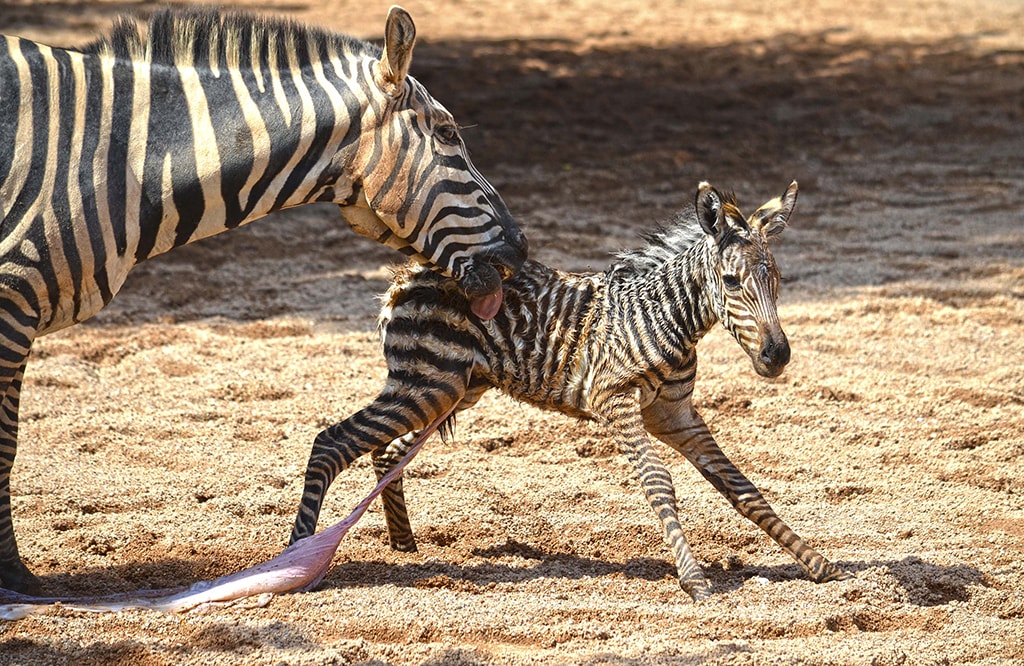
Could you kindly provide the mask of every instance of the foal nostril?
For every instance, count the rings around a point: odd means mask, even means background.
[[[763,347],[759,356],[762,363],[769,367],[780,368],[785,366],[789,362],[791,353],[788,340],[784,340],[771,342]]]
[[[778,361],[780,365],[786,365],[790,361],[791,353],[790,347],[787,341],[784,340],[780,346],[778,357]]]

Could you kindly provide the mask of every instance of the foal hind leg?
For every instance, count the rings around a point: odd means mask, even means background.
[[[390,544],[393,549],[403,552],[415,552],[417,548],[404,495],[403,475],[400,475],[385,488],[381,496]],[[379,481],[402,459],[418,435],[416,431],[392,441],[384,450],[377,449],[372,452],[374,470]],[[484,384],[475,384],[470,386],[463,398],[456,408],[456,413],[471,408],[491,386]]]
[[[291,543],[314,533],[325,494],[336,476],[362,454],[387,446],[391,442],[409,433],[422,430],[460,401],[466,390],[469,372],[467,367],[462,373],[457,370],[444,374],[436,373],[429,378],[405,372],[397,379],[394,374],[390,375],[383,391],[372,403],[347,419],[324,430],[316,437],[306,469],[303,495],[290,540]]]
[[[403,552],[417,552],[417,547],[410,523],[404,495],[404,474],[400,474],[382,490],[381,496],[391,549]],[[403,458],[419,434],[417,430],[394,440],[385,449],[376,449],[371,452],[374,470],[378,482]]]

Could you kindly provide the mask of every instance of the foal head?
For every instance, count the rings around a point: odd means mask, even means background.
[[[783,195],[768,201],[747,218],[741,214],[732,196],[724,196],[706,182],[699,185],[695,204],[698,221],[710,238],[713,258],[706,286],[713,311],[749,356],[757,373],[766,377],[776,377],[782,373],[790,358],[790,349],[787,338],[779,322],[776,305],[780,275],[768,243],[786,227],[797,199],[797,184],[795,180]]]

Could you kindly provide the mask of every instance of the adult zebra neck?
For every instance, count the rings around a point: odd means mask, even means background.
[[[278,43],[268,36],[264,45],[249,42],[251,53],[197,60],[179,52],[173,62],[116,58],[113,63],[115,108],[119,108],[118,93],[133,97],[131,118],[113,129],[112,145],[121,142],[126,148],[128,215],[136,211],[138,235],[133,254],[137,262],[177,247],[251,222],[275,211],[314,201],[352,202],[354,196],[352,162],[361,138],[361,127],[372,97],[370,72],[377,57],[369,46],[350,40],[300,46],[293,34],[283,32]]]
[[[394,7],[388,17],[384,49],[345,36],[326,33],[286,22],[199,10],[191,12],[158,12],[150,22],[146,41],[124,25],[92,49],[113,62],[114,95],[133,110],[120,123],[112,121],[112,146],[124,145],[129,217],[136,213],[138,238],[126,238],[125,248],[138,262],[181,245],[239,226],[275,211],[313,201],[331,201],[345,207],[363,206],[369,217],[357,221],[345,216],[353,228],[457,279],[480,316],[491,317],[501,302],[501,281],[515,272],[526,258],[527,244],[498,193],[473,166],[450,113],[407,73],[416,31],[407,13]]]

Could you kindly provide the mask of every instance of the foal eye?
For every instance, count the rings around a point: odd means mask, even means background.
[[[736,290],[740,289],[741,285],[740,280],[736,276],[732,275],[723,275],[722,277],[723,283],[726,288],[730,290]]]

